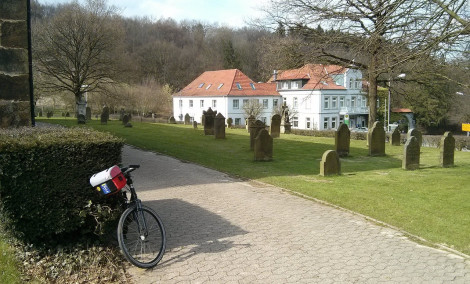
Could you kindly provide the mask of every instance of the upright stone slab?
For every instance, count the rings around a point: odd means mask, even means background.
[[[101,121],[101,124],[107,124],[107,122],[109,118],[109,108],[106,106],[104,106],[100,117]]]
[[[373,126],[368,135],[369,153],[370,156],[384,156],[385,154],[385,131],[383,126],[383,122],[377,121],[373,124]]]
[[[260,131],[266,128],[266,126],[262,121],[258,120],[257,120],[255,122],[251,124],[250,129],[250,150],[252,150],[254,149],[255,139],[258,135]]]
[[[214,131],[215,139],[225,139],[225,117],[220,113],[218,113],[215,118],[214,121]]]
[[[420,146],[416,137],[415,136],[411,136],[406,142],[404,148],[404,153],[402,163],[402,168],[406,170],[414,170],[419,169],[420,157]]]
[[[175,120],[174,116],[170,116],[168,120],[168,123],[171,124],[176,124],[176,120]]]
[[[122,124],[125,125],[128,123],[129,123],[130,119],[130,116],[127,114],[123,114],[122,119]]]
[[[336,151],[332,150],[329,150],[324,153],[322,157],[322,161],[320,163],[320,175],[323,176],[340,175],[341,173],[341,167],[340,163],[339,156]]]
[[[86,107],[86,120],[91,120],[92,118],[91,108],[90,107]]]
[[[407,134],[407,140],[411,137],[413,136],[417,138],[418,143],[421,148],[422,144],[422,135],[420,131],[414,128],[412,129],[410,129]]]
[[[193,128],[196,129],[199,127],[196,125],[198,125],[197,121],[193,121]]]
[[[280,137],[280,133],[281,117],[279,114],[272,115],[270,128],[272,138],[276,138]]]
[[[255,123],[256,119],[253,115],[251,115],[247,118],[246,122],[246,126],[247,132],[250,132],[250,129],[251,125]]]
[[[440,165],[443,167],[450,167],[454,166],[454,159],[455,143],[455,139],[452,134],[451,132],[445,132],[445,133],[441,139],[440,148]]]
[[[254,150],[254,160],[257,161],[271,161],[273,158],[273,139],[269,134],[269,132],[265,129],[260,129],[259,133],[255,139]]]
[[[207,111],[203,111],[204,123],[204,134],[207,135],[214,135],[214,120],[217,113],[217,111],[214,112],[210,107],[209,108]]]
[[[340,125],[335,134],[335,149],[339,157],[346,157],[349,155],[350,147],[350,131],[348,125],[347,125],[343,123],[343,124]]]
[[[190,125],[190,122],[191,118],[189,114],[187,113],[184,118],[184,124],[186,125]]]
[[[395,129],[391,135],[391,137],[390,142],[392,146],[400,146],[401,135],[398,129],[399,128],[395,128]]]

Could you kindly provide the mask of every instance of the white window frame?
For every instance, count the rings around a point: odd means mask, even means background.
[[[294,128],[298,128],[298,117],[293,117],[292,120],[292,124]]]
[[[342,95],[339,99],[339,107],[341,108],[345,107],[345,97],[343,96]]]
[[[189,100],[189,107],[192,108],[193,108],[193,100]]]
[[[293,99],[293,108],[296,109],[298,108],[298,99],[299,98],[295,97]]]
[[[268,99],[263,99],[263,109],[267,109],[268,107]]]
[[[232,105],[233,109],[239,109],[239,101],[238,99],[234,99],[232,102]]]
[[[326,109],[330,109],[330,98],[329,96],[325,96],[323,102],[323,108]]]
[[[336,117],[332,117],[331,120],[331,128],[336,129],[337,127],[337,121]]]
[[[217,107],[217,100],[212,100],[212,107],[215,108]]]
[[[273,108],[277,107],[278,105],[278,99],[273,99]]]
[[[337,109],[338,103],[337,105],[338,97],[335,96],[331,98],[331,109]]]
[[[235,118],[235,125],[241,125],[241,118]]]
[[[204,108],[204,100],[200,100],[200,108]]]
[[[329,129],[329,117],[324,117],[323,128],[325,130]]]
[[[312,127],[311,123],[311,119],[312,118],[308,117],[306,119],[306,127],[307,129],[311,129],[311,125]]]
[[[179,101],[179,107],[182,108],[183,106],[183,101],[181,98]]]

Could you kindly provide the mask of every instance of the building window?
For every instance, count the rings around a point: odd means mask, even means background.
[[[298,81],[292,81],[291,84],[291,88],[294,89],[298,89],[299,87]]]
[[[281,89],[289,89],[289,82],[288,81],[284,81],[283,80]]]
[[[183,102],[180,98],[179,103],[179,107],[182,108],[183,106]]]
[[[359,79],[355,81],[355,89],[361,89],[361,79],[360,81]]]
[[[202,88],[205,83],[201,83],[198,87],[198,88]]]
[[[336,129],[336,117],[332,117],[331,122],[331,127],[334,129]]]
[[[213,84],[209,84],[206,88],[207,91],[212,85]]]
[[[193,100],[189,100],[189,107],[192,108],[193,106]]]
[[[323,129],[325,130],[329,128],[329,118],[327,117],[324,118],[324,122]]]
[[[367,99],[364,97],[363,96],[362,103],[362,107],[366,107],[367,105]]]
[[[235,125],[241,125],[241,118],[235,118]]]
[[[203,108],[204,108],[204,100],[200,100],[200,107]]]
[[[310,118],[306,118],[306,128],[309,129],[311,128],[311,122]]]
[[[298,108],[298,99],[299,98],[295,97],[293,99],[293,108],[296,109]]]
[[[273,99],[273,108],[276,108],[278,105],[278,99]]]
[[[351,100],[351,106],[353,109],[356,105],[356,97],[352,97]]]
[[[266,109],[268,108],[268,99],[263,99],[263,108]]]
[[[294,117],[292,118],[293,126],[294,128],[298,128],[298,117]]]
[[[332,97],[331,106],[332,109],[337,109],[337,97]]]
[[[354,80],[353,78],[350,78],[349,83],[349,89],[352,89],[353,88],[353,84]]]
[[[285,97],[283,97],[283,103],[285,106],[287,102],[287,98]]]
[[[344,100],[345,102],[345,98],[344,97],[340,97],[339,102],[339,107],[341,108],[345,107]]]
[[[220,89],[224,84],[222,82],[218,87],[217,89]]]
[[[242,90],[242,88],[240,84],[240,83],[237,82],[236,85],[239,90]]]
[[[256,89],[254,83],[250,83],[251,88],[254,90]]]
[[[324,109],[329,109],[329,105],[330,99],[329,97],[324,97]]]
[[[239,100],[238,99],[234,99],[233,102],[233,109],[239,109]]]
[[[265,125],[267,121],[267,118],[265,117],[261,117],[261,120]]]
[[[217,100],[212,100],[212,107],[215,108],[217,107]]]

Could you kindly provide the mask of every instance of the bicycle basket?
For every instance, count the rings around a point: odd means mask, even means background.
[[[118,166],[114,166],[110,168],[98,173],[94,174],[90,179],[90,184],[95,187],[98,192],[103,195],[109,195],[118,192],[126,185],[127,181],[123,174]]]

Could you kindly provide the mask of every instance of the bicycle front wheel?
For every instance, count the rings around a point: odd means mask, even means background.
[[[134,265],[141,268],[150,268],[156,266],[163,256],[166,245],[166,240],[165,231],[161,220],[154,210],[146,206],[142,206],[140,213],[135,205],[125,210],[121,216],[117,229],[119,245],[126,259]]]

